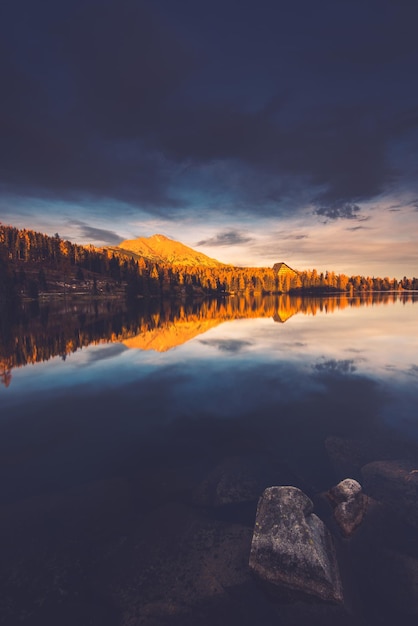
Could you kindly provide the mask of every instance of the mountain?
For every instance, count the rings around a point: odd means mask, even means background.
[[[179,320],[175,323],[171,323],[159,328],[154,328],[143,332],[135,337],[129,338],[123,341],[124,345],[131,349],[152,350],[160,352],[164,352],[183,344],[217,326],[226,321],[220,317],[215,319],[185,320]]]
[[[222,267],[224,264],[201,253],[181,243],[160,234],[156,234],[147,238],[141,237],[131,240],[125,240],[115,247],[107,247],[107,249],[121,256],[128,256],[137,259],[142,257],[151,261],[158,263],[169,263],[173,265],[195,266],[218,267]]]

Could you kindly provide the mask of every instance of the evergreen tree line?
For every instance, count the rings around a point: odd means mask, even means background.
[[[280,276],[271,268],[240,268],[227,265],[219,267],[183,266],[152,262],[144,258],[137,259],[120,256],[113,251],[75,244],[63,239],[57,234],[53,237],[30,230],[0,224],[0,298],[9,300],[17,297],[22,293],[31,298],[37,298],[40,292],[51,290],[51,278],[62,281],[65,287],[70,280],[75,284],[91,283],[91,293],[96,296],[101,290],[109,293],[122,286],[129,300],[141,296],[155,296],[236,293],[267,293],[301,291],[316,291],[352,293],[372,291],[407,290],[418,289],[418,279],[405,277],[401,279],[357,276],[348,276],[331,272],[319,273],[314,269]]]
[[[0,314],[0,383],[6,386],[10,384],[14,368],[47,360],[58,355],[63,358],[83,347],[93,344],[123,341],[144,336],[147,350],[152,337],[159,339],[158,345],[166,335],[169,343],[174,336],[177,343],[189,340],[194,328],[198,334],[219,323],[232,320],[265,317],[282,324],[295,314],[313,316],[322,311],[330,312],[348,307],[372,306],[397,302],[398,298],[403,302],[413,302],[417,296],[411,292],[398,293],[388,292],[374,293],[370,291],[353,296],[342,294],[329,298],[301,295],[280,295],[260,296],[248,295],[233,297],[176,300],[163,298],[152,298],[137,300],[131,308],[119,300],[94,300],[81,302],[67,308],[63,302],[48,303],[28,302],[17,308],[11,315]]]

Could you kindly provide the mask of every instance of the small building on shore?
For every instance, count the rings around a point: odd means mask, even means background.
[[[275,277],[275,288],[276,292],[284,293],[288,292],[292,289],[300,288],[301,284],[298,272],[290,267],[284,262],[281,262],[274,264],[273,269]]]
[[[291,278],[297,276],[298,272],[295,270],[289,267],[286,263],[282,262],[278,262],[280,263],[275,263],[273,267],[273,270],[278,278],[284,278],[288,276]]]

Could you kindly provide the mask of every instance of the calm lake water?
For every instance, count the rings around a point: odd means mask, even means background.
[[[414,521],[418,460],[418,294],[411,293],[359,298],[293,298],[286,296],[182,304],[154,301],[126,311],[116,302],[49,304],[2,316],[0,354],[0,435],[1,579],[0,624],[55,625],[250,625],[363,624],[415,624],[418,613],[418,525]],[[348,613],[342,616],[329,607],[282,604],[265,595],[248,573],[248,558],[258,496],[269,485],[296,485],[313,499],[316,511],[334,533],[346,588]],[[369,493],[377,500],[376,520],[347,540],[340,537],[323,493],[348,475],[363,483],[365,465],[379,461],[398,471],[399,491]]]

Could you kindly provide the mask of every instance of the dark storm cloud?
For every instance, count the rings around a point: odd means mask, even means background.
[[[178,210],[193,210],[196,205],[266,215],[291,212],[301,205],[314,204],[317,215],[329,219],[360,219],[357,204],[393,188],[406,168],[407,154],[415,154],[418,144],[418,86],[412,79],[418,62],[418,43],[415,32],[417,3],[381,1],[343,3],[301,0],[286,5],[268,0],[257,10],[248,2],[214,0],[202,8],[182,0],[175,3],[164,0],[74,0],[70,3],[3,0],[0,27],[1,40],[0,69],[3,91],[0,101],[1,146],[0,169],[2,182],[9,192],[65,199],[116,199],[160,215],[175,215]],[[408,153],[401,148],[407,137]]]
[[[341,206],[321,207],[315,210],[315,214],[319,216],[324,217],[330,220],[342,219],[357,220],[363,221],[367,219],[360,213],[361,209],[358,205],[346,203]]]
[[[309,238],[309,234],[298,234],[290,233],[286,231],[279,230],[274,233],[276,236],[280,238],[280,240],[301,240]]]
[[[72,66],[75,86],[77,90],[75,100],[77,112],[87,118],[88,124],[99,130],[104,137],[120,139],[142,138],[159,126],[161,117],[167,114],[166,103],[186,77],[193,65],[192,59],[178,38],[174,37],[161,20],[151,9],[151,3],[135,0],[119,0],[115,2],[91,2],[81,6],[62,27],[63,55]]]
[[[124,239],[115,232],[110,230],[97,228],[90,225],[82,221],[78,220],[72,220],[69,224],[79,227],[80,233],[82,236],[90,239],[105,242],[109,244],[118,244]]]
[[[78,368],[91,366],[92,363],[114,358],[118,356],[129,349],[122,344],[112,344],[106,346],[95,349],[91,349],[86,352],[85,361],[77,365]]]
[[[342,375],[351,374],[355,372],[357,368],[353,359],[330,359],[314,364],[313,368],[318,372],[326,374],[335,374]]]
[[[357,226],[353,227],[349,227],[345,229],[348,231],[354,232],[360,230],[368,229],[371,227],[361,226]]]
[[[202,344],[216,348],[222,352],[231,353],[236,353],[241,352],[253,344],[251,341],[241,340],[232,340],[234,339],[223,340],[219,340],[199,340]]]
[[[398,212],[402,210],[403,209],[404,211],[406,207],[410,207],[413,209],[418,211],[418,199],[416,198],[414,199],[413,199],[408,202],[404,202],[400,204],[390,206],[388,210],[388,211],[393,212]]]
[[[238,231],[230,230],[219,233],[215,236],[211,238],[197,242],[195,245],[198,246],[229,246],[238,245],[249,242],[253,240],[253,238],[243,234]]]
[[[179,202],[170,195],[169,188],[174,165],[166,162],[162,154],[152,148],[145,150],[143,145],[161,113],[161,108],[187,66],[180,48],[159,25],[142,2],[123,0],[119,2],[76,2],[58,7],[52,3],[44,2],[43,7],[48,14],[38,14],[38,7],[24,2],[26,13],[16,15],[22,7],[9,8],[16,23],[16,31],[5,38],[15,55],[3,54],[2,76],[9,88],[1,101],[3,148],[0,157],[0,165],[9,190],[26,188],[28,192],[71,198],[78,197],[113,197],[152,208],[179,206]]]

